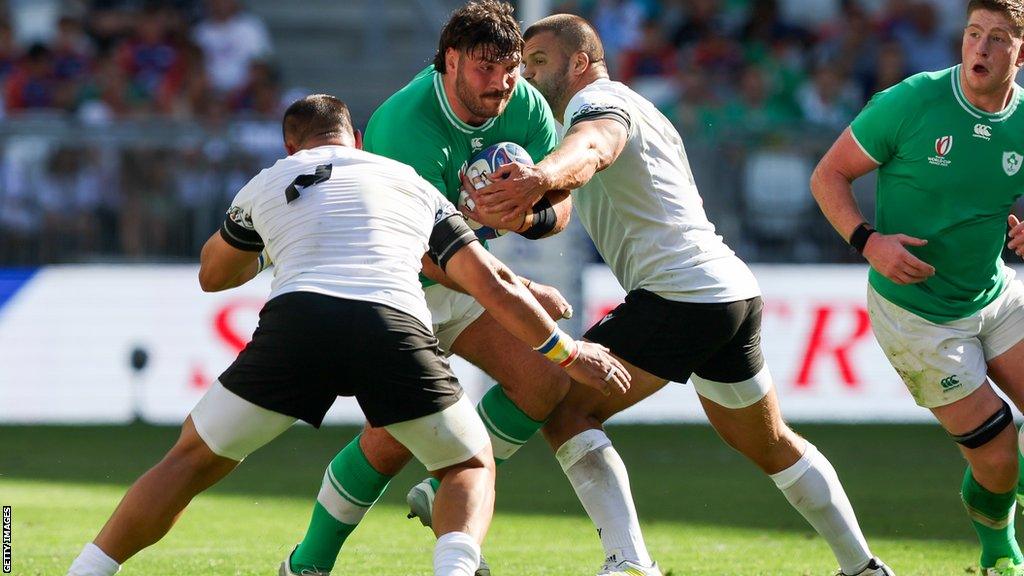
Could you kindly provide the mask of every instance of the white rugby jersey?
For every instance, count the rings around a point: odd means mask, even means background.
[[[254,251],[266,249],[276,268],[270,298],[294,291],[314,292],[335,297],[379,303],[409,313],[431,328],[430,316],[418,278],[422,257],[429,248],[436,256],[455,245],[455,249],[473,240],[462,239],[456,246],[452,234],[431,234],[454,217],[466,231],[455,236],[473,235],[454,206],[409,166],[353,148],[341,146],[323,146],[298,152],[263,170],[239,191],[230,208],[220,234],[234,247]]]
[[[606,79],[600,79],[586,86],[571,98],[564,115],[563,137],[573,124],[587,119],[608,118],[622,122],[628,128],[628,140],[617,160],[572,194],[578,217],[625,290],[646,289],[670,300],[701,303],[738,301],[760,295],[759,285],[748,268],[724,242],[706,216],[679,133],[651,103],[623,84]]]

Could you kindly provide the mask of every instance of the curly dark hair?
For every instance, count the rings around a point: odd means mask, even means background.
[[[520,25],[513,15],[514,8],[506,2],[495,0],[473,0],[465,6],[454,11],[442,30],[437,51],[433,62],[435,70],[441,73],[446,73],[445,54],[449,47],[464,53],[470,53],[492,62],[520,57],[524,42],[521,33]]]
[[[1004,14],[1014,26],[1014,36],[1021,37],[1024,33],[1024,3],[1020,0],[970,0],[967,10],[968,18],[976,9],[982,9]]]

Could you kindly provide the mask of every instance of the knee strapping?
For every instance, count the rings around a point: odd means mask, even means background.
[[[1013,420],[1012,413],[1009,405],[1003,400],[1001,408],[984,422],[976,428],[968,433],[958,435],[950,434],[954,441],[970,449],[975,449],[991,441],[997,436],[1008,426],[1012,424]]]

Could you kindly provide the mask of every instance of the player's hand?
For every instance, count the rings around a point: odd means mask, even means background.
[[[877,232],[869,236],[863,252],[864,256],[874,269],[893,282],[900,285],[907,285],[921,282],[935,274],[935,268],[911,254],[905,246],[923,246],[927,244],[927,240],[912,237],[902,234],[895,234],[887,235]]]
[[[480,189],[471,191],[470,196],[476,204],[478,210],[487,213],[501,215],[503,221],[500,227],[507,228],[516,223],[542,198],[549,188],[544,172],[536,166],[512,162],[502,166],[488,176],[492,183]]]
[[[470,201],[459,207],[462,213],[467,217],[478,223],[496,230],[503,230],[520,231],[525,225],[526,215],[525,211],[517,215],[509,213],[495,213],[484,211],[476,201],[471,191],[475,188],[464,172],[461,176],[463,190],[468,192],[470,196]]]
[[[580,340],[576,342],[579,347],[579,355],[576,361],[565,369],[572,379],[601,391],[604,395],[619,394],[625,394],[629,389],[631,377],[619,361],[610,355],[609,350],[601,345]]]
[[[1019,257],[1024,258],[1024,224],[1014,215],[1009,215],[1008,220],[1010,228],[1008,235],[1010,239],[1007,245],[1009,249],[1016,253]]]
[[[537,282],[529,281],[527,287],[551,318],[556,321],[563,319],[570,319],[573,315],[573,308],[556,288],[543,284]]]

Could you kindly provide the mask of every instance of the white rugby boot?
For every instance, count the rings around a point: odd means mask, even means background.
[[[646,567],[636,563],[626,560],[616,562],[614,557],[606,562],[596,576],[663,576],[656,562],[652,566]]]
[[[1009,558],[1000,558],[994,567],[982,568],[981,572],[981,576],[1024,576],[1024,565],[1017,565]]]
[[[870,560],[868,565],[861,571],[853,575],[845,575],[841,570],[837,572],[836,576],[895,576],[895,572],[883,562],[876,557]]]
[[[435,479],[427,478],[412,487],[407,494],[406,501],[410,508],[407,518],[418,518],[424,527],[432,527],[432,510],[436,493],[434,485]],[[479,566],[473,576],[491,576],[490,568],[483,556],[481,554]]]

